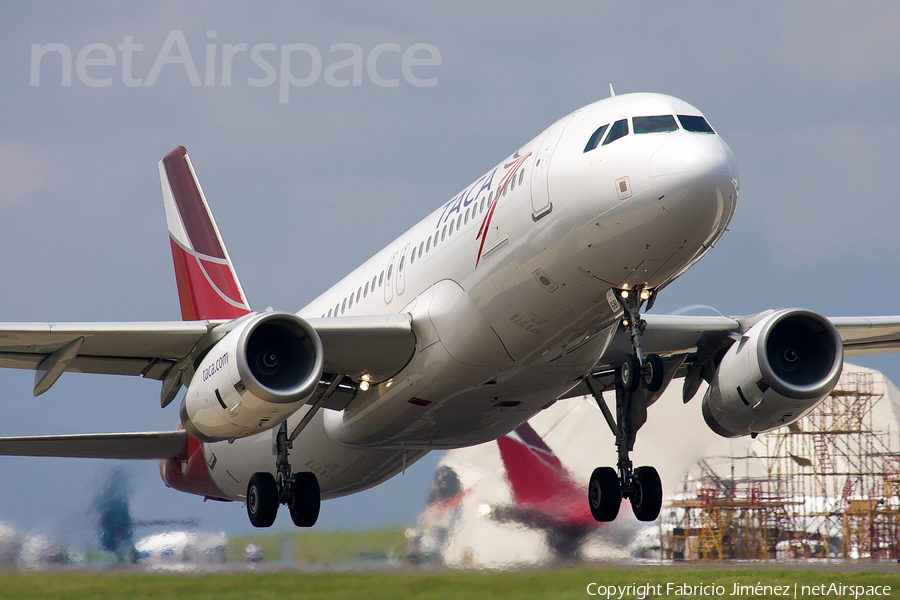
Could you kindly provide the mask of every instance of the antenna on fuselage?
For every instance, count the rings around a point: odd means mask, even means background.
[[[609,86],[610,93],[610,97],[615,97],[615,91],[614,91],[612,83],[610,83]]]

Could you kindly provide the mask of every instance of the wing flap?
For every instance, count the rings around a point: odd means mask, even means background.
[[[0,455],[13,456],[99,458],[114,459],[161,459],[174,458],[183,454],[187,450],[188,436],[184,430],[167,432],[115,433],[0,438]]]

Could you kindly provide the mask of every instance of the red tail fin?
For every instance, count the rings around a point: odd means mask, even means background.
[[[516,504],[536,507],[551,502],[556,502],[561,496],[570,494],[583,495],[559,459],[526,421],[511,433],[498,439],[498,444]]]
[[[178,147],[159,162],[160,176],[183,320],[227,319],[236,318],[251,312],[250,308],[184,146]]]

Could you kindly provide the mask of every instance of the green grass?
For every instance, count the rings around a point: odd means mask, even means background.
[[[293,572],[245,572],[228,574],[178,575],[81,571],[61,573],[33,572],[0,576],[0,597],[5,600],[30,599],[117,599],[140,600],[145,598],[188,599],[277,599],[296,598],[350,600],[381,598],[435,600],[462,598],[466,600],[513,598],[517,600],[587,598],[586,585],[595,581],[602,585],[661,584],[672,582],[683,584],[719,584],[725,586],[728,599],[734,582],[746,585],[819,585],[835,582],[847,585],[877,586],[890,585],[893,597],[900,597],[900,573],[842,573],[813,570],[645,568],[574,568],[546,571],[485,573],[469,571],[416,571],[363,573],[345,572],[305,574]],[[670,596],[679,598],[720,596]],[[633,594],[625,594],[623,598],[635,598]]]
[[[360,531],[323,531],[309,529],[292,533],[292,549],[294,561],[301,564],[319,564],[354,563],[374,560],[401,559],[405,557],[405,526],[392,526],[383,528]]]
[[[226,562],[243,562],[246,545],[252,543],[259,545],[263,550],[263,563],[280,562],[283,558],[283,550],[287,542],[295,564],[348,564],[389,559],[401,559],[405,557],[405,526],[396,525],[382,528],[366,530],[321,530],[307,529],[289,533],[261,534],[253,534],[229,539],[226,549]]]

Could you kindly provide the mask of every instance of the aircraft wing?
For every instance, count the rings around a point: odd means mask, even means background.
[[[13,456],[63,457],[122,459],[162,459],[178,457],[185,452],[188,442],[187,433],[183,430],[159,432],[65,435],[4,438],[0,438],[0,455]]]
[[[89,323],[0,323],[0,367],[37,370],[49,366],[43,362],[53,357],[64,366],[63,371],[143,376],[153,379],[162,379],[170,367],[179,359],[190,354],[196,344],[220,322],[209,321],[174,322]]]
[[[686,375],[690,366],[697,363],[709,362],[732,343],[734,336],[738,336],[769,312],[745,317],[673,315],[642,314],[647,323],[642,342],[644,353],[656,353],[662,357],[670,377],[681,377]],[[900,316],[878,317],[834,317],[828,319],[835,325],[842,339],[845,358],[883,353],[900,352]],[[623,331],[623,335],[615,335],[600,360],[593,369],[594,377],[605,386],[612,385],[615,367],[623,361],[625,356],[633,351],[630,339]],[[561,397],[570,398],[590,393],[587,387],[582,381]]]
[[[35,395],[46,392],[64,371],[139,376],[162,381],[177,362],[190,356],[196,350],[204,350],[218,339],[216,327],[226,326],[231,321],[219,320],[196,321],[111,323],[0,323],[0,367],[36,370]],[[326,371],[352,376],[368,373],[377,381],[389,379],[406,365],[414,353],[416,341],[409,316],[404,314],[365,317],[309,319],[323,342]]]
[[[683,355],[689,358],[713,356],[724,345],[731,345],[730,336],[742,333],[758,320],[759,315],[743,317],[669,315],[658,315],[644,314],[647,325],[643,338],[644,353],[657,353],[664,357]],[[838,330],[843,342],[845,356],[851,357],[900,351],[900,316],[879,317],[840,317],[828,318]],[[615,361],[631,351],[631,341],[626,335],[619,335],[614,339],[604,356],[603,363]]]
[[[837,327],[843,341],[845,356],[859,356],[900,351],[900,316],[886,316],[882,317],[844,317],[830,318],[831,322]]]

